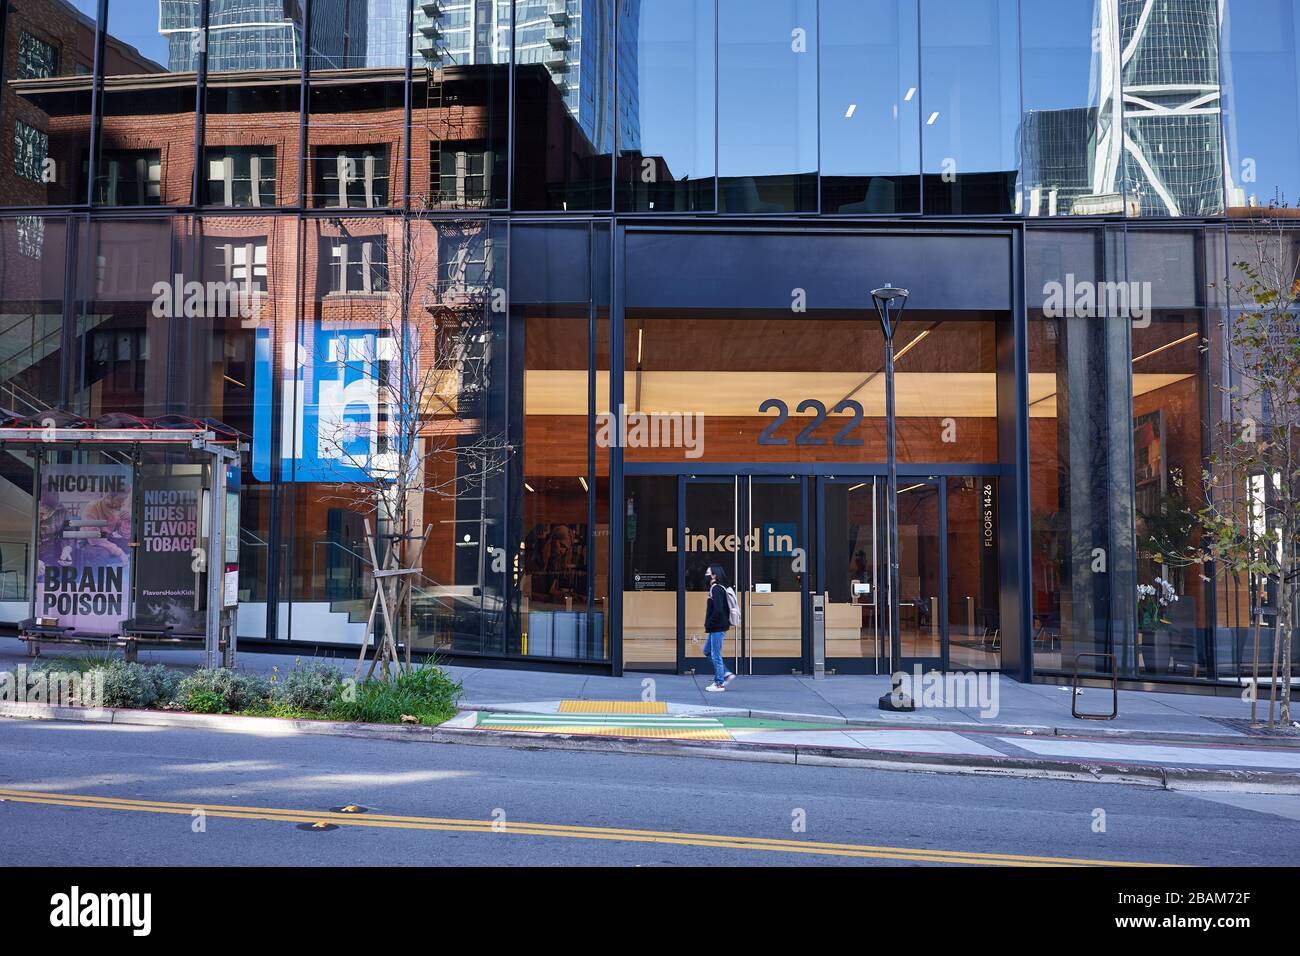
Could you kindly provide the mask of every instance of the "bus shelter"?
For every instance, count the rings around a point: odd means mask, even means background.
[[[239,500],[242,445],[238,434],[220,423],[174,416],[149,420],[117,415],[87,421],[61,412],[30,416],[0,415],[0,449],[24,453],[32,467],[32,536],[28,582],[30,614],[18,627],[32,657],[44,642],[122,645],[131,660],[140,644],[202,646],[207,667],[235,665],[239,563]]]

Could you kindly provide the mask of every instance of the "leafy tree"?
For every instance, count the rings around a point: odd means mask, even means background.
[[[1275,649],[1280,690],[1280,717],[1283,724],[1290,724],[1293,633],[1297,623],[1298,534],[1300,527],[1300,365],[1300,244],[1281,218],[1268,216],[1250,221],[1237,235],[1234,247],[1244,249],[1229,278],[1230,308],[1225,323],[1225,363],[1229,380],[1221,385],[1230,413],[1217,429],[1215,448],[1202,473],[1205,499],[1194,511],[1198,533],[1195,545],[1180,549],[1176,540],[1187,528],[1169,529],[1171,549],[1156,559],[1181,557],[1190,562],[1214,561],[1221,571],[1255,582],[1260,593],[1271,592],[1276,610]]]

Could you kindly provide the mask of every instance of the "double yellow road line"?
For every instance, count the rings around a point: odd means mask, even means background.
[[[366,827],[483,833],[492,836],[525,836],[649,843],[798,854],[878,859],[927,864],[1003,865],[1008,866],[1154,866],[1159,865],[1119,861],[937,850],[736,836],[555,824],[360,813],[137,800],[111,797],[0,789],[0,801],[62,807],[193,816],[198,810],[208,817],[301,824],[332,824],[339,827]]]

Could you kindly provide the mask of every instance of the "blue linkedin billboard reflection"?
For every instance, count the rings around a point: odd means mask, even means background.
[[[281,369],[276,373],[270,329],[256,329],[254,387],[253,475],[260,481],[269,480],[273,455],[272,428],[273,388],[280,388],[280,481],[333,482],[380,480],[396,466],[381,443],[379,429],[379,391],[391,365],[392,340],[383,334],[364,330],[327,328],[318,319],[303,329],[303,340],[284,351]]]

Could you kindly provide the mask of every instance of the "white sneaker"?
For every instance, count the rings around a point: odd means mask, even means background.
[[[716,683],[711,683],[704,688],[705,691],[710,692],[721,692],[725,691],[725,687]]]
[[[733,672],[728,672],[725,676],[723,682],[724,687],[728,685],[736,676]]]

